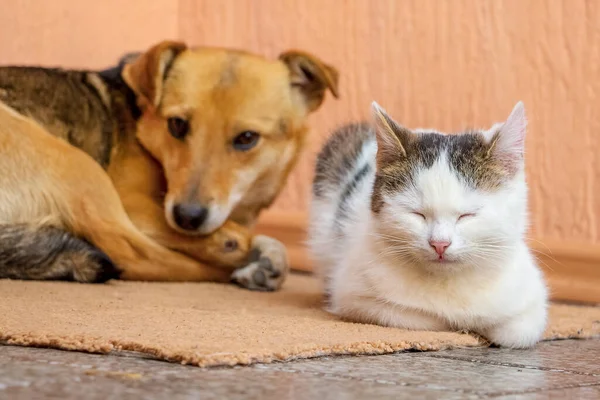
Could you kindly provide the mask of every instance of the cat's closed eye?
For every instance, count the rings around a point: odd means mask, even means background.
[[[462,214],[458,217],[458,221],[459,221],[476,216],[476,214],[474,213],[464,213],[466,214]]]
[[[412,214],[417,216],[423,219],[424,220],[426,220],[426,216],[422,213],[413,211],[412,213],[411,211]]]

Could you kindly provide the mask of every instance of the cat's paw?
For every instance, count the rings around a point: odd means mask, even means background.
[[[274,291],[279,289],[287,276],[289,269],[289,263],[286,249],[284,245],[275,239],[261,235],[253,237],[252,246],[252,253],[249,264],[233,272],[231,279],[236,284],[249,290],[262,291]]]
[[[482,333],[492,344],[502,347],[523,349],[533,347],[543,338],[543,334],[546,326],[547,314],[545,306],[544,306],[513,318],[504,323],[488,329]]]

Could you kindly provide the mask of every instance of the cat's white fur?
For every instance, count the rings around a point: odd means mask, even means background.
[[[516,348],[532,347],[541,339],[547,323],[547,289],[541,272],[524,239],[528,222],[527,207],[527,190],[523,158],[526,121],[523,104],[519,102],[505,123],[497,124],[482,133],[488,141],[495,139],[494,154],[518,165],[518,169],[513,178],[496,191],[485,192],[471,189],[449,168],[446,154],[439,158],[431,168],[420,170],[411,188],[387,197],[380,213],[375,216],[370,207],[375,173],[371,173],[356,186],[347,206],[350,215],[338,229],[333,226],[341,188],[329,187],[324,196],[316,197],[312,202],[309,246],[321,278],[326,282],[330,312],[349,320],[417,330],[466,330],[478,333],[497,345]],[[354,167],[357,171],[368,162],[375,171],[377,147],[392,145],[377,118],[385,112],[373,103],[375,137],[365,142]],[[452,263],[435,262],[437,255],[427,241],[432,239],[452,241],[445,254]],[[426,219],[412,213],[415,209],[426,214]],[[403,244],[390,245],[384,238]],[[460,214],[476,213],[459,220]]]

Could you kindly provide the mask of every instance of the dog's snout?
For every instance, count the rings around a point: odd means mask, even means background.
[[[176,224],[181,228],[188,231],[193,231],[198,230],[205,221],[208,215],[208,208],[202,206],[197,204],[187,204],[176,204],[173,208],[173,217]]]

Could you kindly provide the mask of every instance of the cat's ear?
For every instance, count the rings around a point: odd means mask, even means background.
[[[378,147],[377,158],[379,162],[389,157],[396,158],[406,156],[406,148],[412,134],[412,132],[394,121],[378,103],[372,102],[371,106],[372,116],[372,121],[376,135]]]
[[[523,102],[519,101],[515,106],[508,118],[504,123],[496,124],[489,130],[483,133],[489,143],[488,156],[496,158],[511,165],[520,164],[524,158],[525,139],[527,127],[527,120],[524,107]]]

